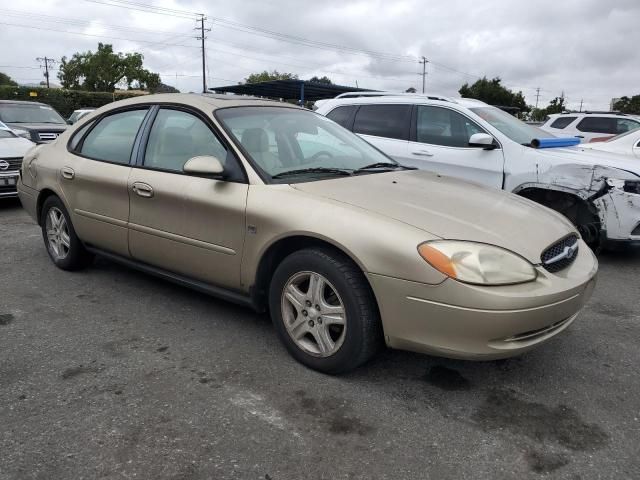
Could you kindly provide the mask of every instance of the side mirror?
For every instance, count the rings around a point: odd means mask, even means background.
[[[494,139],[491,135],[483,133],[476,133],[471,136],[469,140],[469,147],[475,147],[482,148],[488,150],[496,149],[496,145],[494,143]]]
[[[224,168],[220,160],[214,156],[196,156],[188,160],[183,167],[183,172],[185,173],[205,176],[216,179],[224,179],[225,175]]]

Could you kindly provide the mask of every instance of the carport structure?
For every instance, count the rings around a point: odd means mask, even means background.
[[[294,79],[287,79],[285,80],[277,80],[210,88],[211,91],[221,93],[232,93],[240,95],[247,95],[288,100],[298,100],[302,106],[305,101],[314,101],[325,99],[333,98],[340,94],[348,92],[369,92],[374,90],[337,85]]]

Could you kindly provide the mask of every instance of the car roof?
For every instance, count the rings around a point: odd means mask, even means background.
[[[110,109],[116,107],[129,105],[155,103],[164,103],[169,104],[173,103],[190,105],[205,110],[214,110],[227,107],[248,106],[273,106],[307,110],[289,103],[246,96],[235,95],[202,94],[186,93],[168,93],[160,94],[142,95],[135,97],[117,101],[106,105],[100,109]]]
[[[45,103],[32,101],[10,100],[0,100],[0,104],[33,104],[35,105],[50,106],[46,104]]]
[[[467,98],[455,98],[437,94],[432,94],[428,93],[422,94],[412,94],[388,92],[364,92],[367,93],[359,96],[357,92],[352,94],[348,93],[344,94],[332,99],[327,100],[321,106],[329,105],[368,104],[401,103],[408,104],[422,104],[424,103],[448,105],[455,104],[468,108],[483,106],[489,106],[488,104],[479,100]]]

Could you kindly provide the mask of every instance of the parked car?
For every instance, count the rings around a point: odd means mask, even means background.
[[[84,109],[80,109],[74,110],[67,120],[67,123],[71,125],[75,123],[83,117],[91,113],[96,109],[94,108],[82,108]]]
[[[640,160],[640,129],[636,129],[629,132],[605,139],[593,139],[590,143],[582,144],[581,147],[586,149],[593,150],[597,152],[607,152],[632,156]]]
[[[574,136],[581,139],[581,141],[586,143],[597,137],[609,136],[609,137],[624,133],[640,127],[640,120],[625,114],[613,112],[587,112],[578,113],[571,112],[549,115],[549,119],[539,128],[554,135],[563,136]]]
[[[17,191],[16,187],[23,156],[34,144],[30,141],[17,135],[7,126],[0,121],[0,198],[13,197],[17,196]]]
[[[93,253],[259,310],[269,310],[280,339],[295,358],[311,368],[333,373],[352,369],[370,358],[383,342],[392,347],[458,358],[485,359],[508,357],[542,344],[569,326],[592,292],[598,263],[571,223],[556,213],[518,196],[399,165],[363,140],[321,116],[290,104],[224,96],[165,94],[114,102],[69,129],[55,143],[36,147],[25,156],[19,190],[23,206],[40,225],[47,251],[54,264],[69,271],[88,265]]]
[[[8,126],[21,137],[26,138],[36,143],[45,143],[53,141],[67,128],[67,124],[63,117],[54,109],[50,106],[40,102],[5,100],[0,100],[0,120]]]
[[[375,96],[352,93],[323,102],[317,111],[357,134],[401,163],[516,193],[562,213],[576,225],[586,242],[597,250],[604,244],[640,242],[640,163],[624,156],[601,152],[589,154],[579,147],[563,148],[534,148],[539,143],[532,140],[550,136],[546,132],[527,124],[500,110],[477,100],[436,96],[389,94],[377,92]]]

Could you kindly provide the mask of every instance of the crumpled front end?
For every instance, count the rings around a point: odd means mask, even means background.
[[[640,242],[640,179],[635,180],[629,179],[625,180],[609,178],[606,181],[606,192],[593,201],[598,210],[603,227],[606,231],[607,240],[617,242]]]

